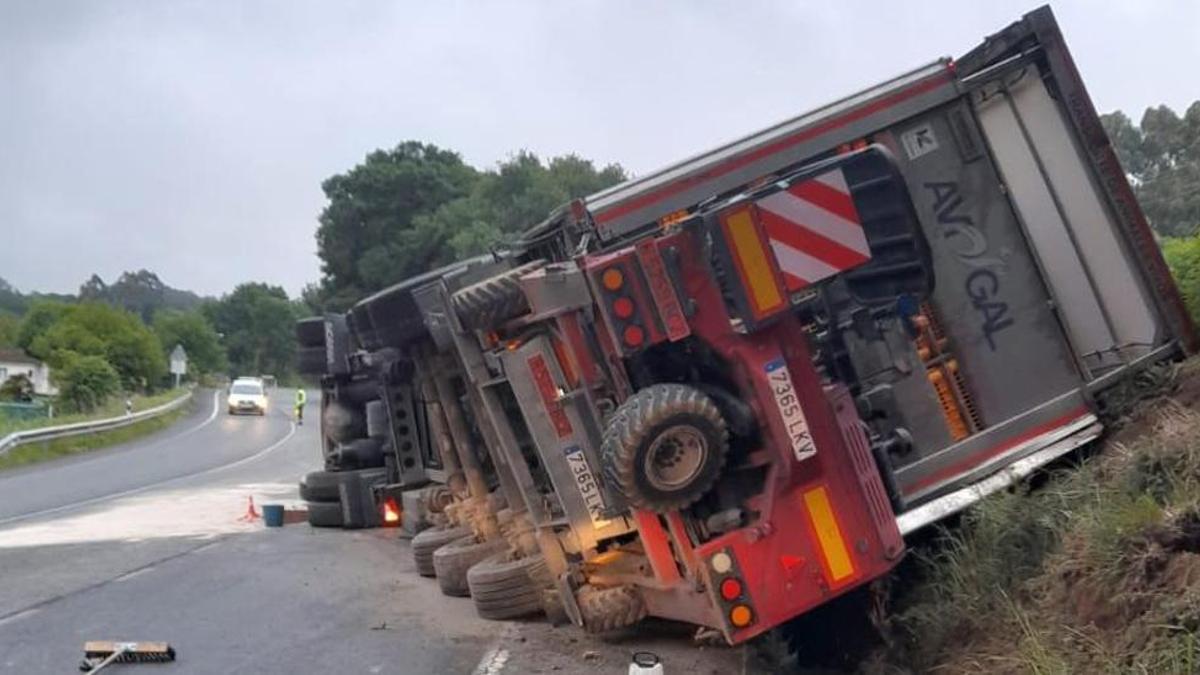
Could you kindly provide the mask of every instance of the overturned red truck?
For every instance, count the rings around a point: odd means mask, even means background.
[[[386,363],[385,401],[398,388],[425,402],[418,437],[452,487],[447,519],[413,539],[419,565],[452,594],[471,594],[485,616],[503,618],[551,605],[590,630],[612,630],[652,614],[718,629],[731,644],[743,642],[888,573],[905,552],[904,536],[959,510],[1103,433],[1104,419],[1126,405],[1142,369],[1194,350],[1196,335],[1048,8],[1033,11],[958,60],[943,59],[815,111],[571,204],[524,233],[507,254],[466,261],[396,286],[359,303],[347,316],[359,349]]]

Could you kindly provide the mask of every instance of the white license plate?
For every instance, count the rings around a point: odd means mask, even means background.
[[[591,468],[581,447],[573,445],[566,448],[565,453],[568,465],[587,509],[593,526],[598,528],[606,526],[609,522],[604,516],[606,506],[603,495],[595,479]]]
[[[817,451],[799,400],[796,394],[790,374],[783,359],[779,358],[767,363],[764,367],[774,396],[775,402],[791,444],[796,461],[802,461],[815,455]]]

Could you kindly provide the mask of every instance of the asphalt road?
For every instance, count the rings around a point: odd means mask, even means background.
[[[116,447],[68,457],[0,473],[0,525],[74,506],[86,501],[104,499],[133,490],[144,489],[245,459],[290,435],[293,426],[282,408],[283,391],[277,392],[273,399],[276,405],[265,418],[226,415],[217,391],[200,390],[195,394],[190,413],[171,428],[134,442]]]
[[[180,654],[175,664],[121,666],[133,673],[446,673],[625,672],[631,652],[647,648],[662,655],[668,671],[698,674],[747,672],[742,650],[692,646],[688,628],[649,624],[607,641],[588,636],[571,626],[553,627],[542,621],[496,623],[478,619],[469,599],[442,597],[435,581],[415,575],[408,546],[393,530],[349,531],[312,529],[302,523],[272,530],[242,519],[249,501],[297,504],[296,478],[319,465],[315,424],[294,427],[285,410],[294,392],[279,389],[268,417],[228,418],[219,407],[214,417],[211,392],[199,396],[196,409],[171,428],[132,444],[0,475],[0,673],[64,673],[76,669],[84,640],[167,640]]]

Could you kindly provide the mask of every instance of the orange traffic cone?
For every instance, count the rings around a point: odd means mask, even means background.
[[[256,510],[252,494],[248,498],[248,505],[247,512],[238,520],[244,522],[252,522],[261,518]]]

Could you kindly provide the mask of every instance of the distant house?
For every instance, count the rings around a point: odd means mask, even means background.
[[[57,389],[50,383],[50,369],[48,365],[18,349],[0,348],[0,385],[9,378],[18,375],[26,375],[33,384],[34,393],[40,395],[57,395]]]

